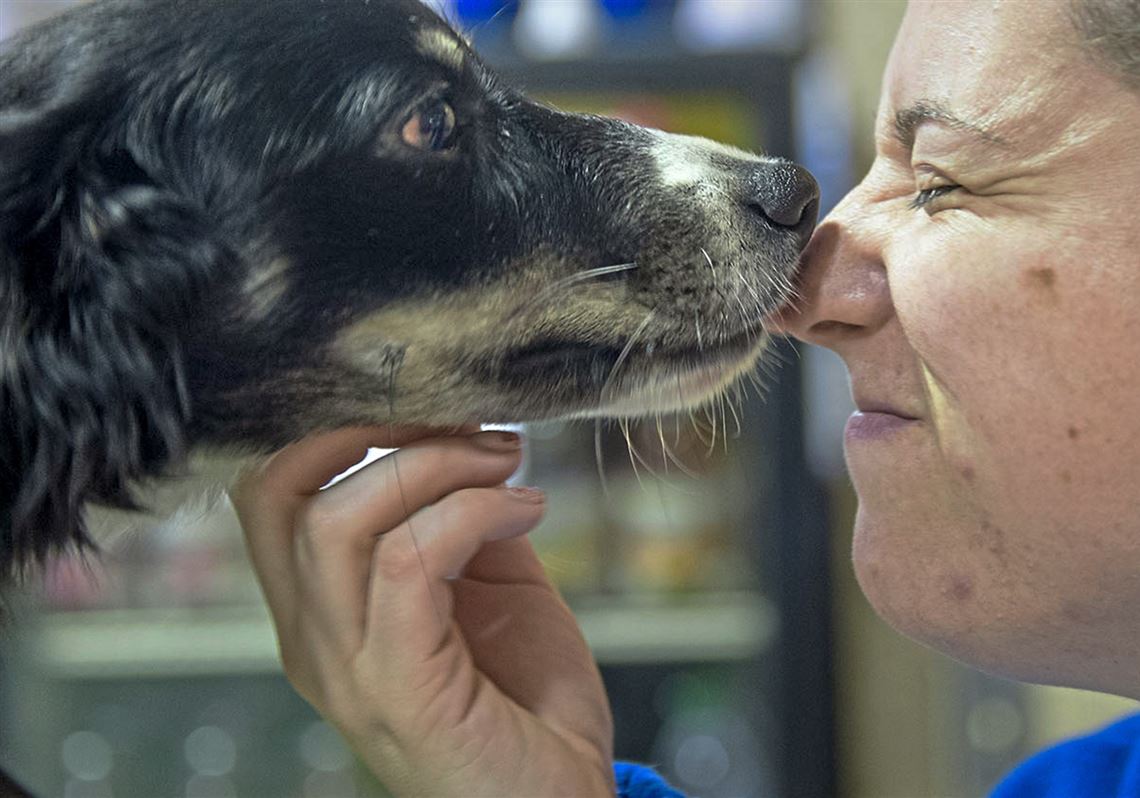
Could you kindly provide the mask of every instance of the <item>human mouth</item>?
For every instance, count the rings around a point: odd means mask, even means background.
[[[919,419],[904,412],[887,406],[857,403],[858,410],[849,417],[845,427],[845,440],[849,442],[884,439],[918,423]]]
[[[846,441],[859,440],[870,440],[884,438],[909,425],[915,423],[916,419],[903,417],[889,413],[875,412],[866,413],[858,411],[850,416],[845,427],[845,437]]]

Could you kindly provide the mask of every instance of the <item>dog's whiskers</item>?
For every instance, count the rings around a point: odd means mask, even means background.
[[[735,430],[732,438],[738,439],[742,431],[741,421],[737,409],[736,404],[742,400],[738,393],[734,396],[730,395],[726,396],[727,400],[727,406],[734,420]]]
[[[668,462],[671,461],[687,476],[691,478],[698,478],[698,475],[685,464],[669,446],[666,441],[662,425],[662,418],[660,412],[656,416],[656,426],[658,435],[661,445],[666,471],[668,473]],[[679,435],[679,430],[675,427],[678,431],[675,437],[675,441]]]
[[[718,425],[715,399],[710,399],[705,406],[705,416],[710,425],[711,437],[709,448],[706,453],[706,458],[711,457],[715,449],[717,439]]]
[[[604,383],[600,392],[599,403],[604,406],[610,398],[610,392],[619,371],[644,331],[652,321],[656,311],[650,310],[620,352]],[[605,476],[601,442],[601,422],[600,418],[595,421],[595,457],[604,493],[608,496],[608,484]]]
[[[704,257],[708,265],[715,287],[715,278],[716,274],[714,265],[712,260],[709,254],[705,248],[701,246],[700,250]]]
[[[647,468],[651,474],[653,473],[651,468],[638,451],[634,443],[630,427],[630,419],[624,418],[620,420],[619,425],[623,433],[632,470],[640,488],[644,491],[645,486],[638,468],[637,463],[639,462]]]
[[[635,262],[624,263],[592,268],[572,274],[551,283],[518,307],[508,316],[507,321],[512,321],[518,317],[526,314],[556,294],[574,286],[610,275],[635,270],[639,267]]]
[[[732,292],[741,312],[741,322],[747,329],[754,326],[756,317],[762,319],[764,303],[762,302],[754,285],[746,280],[739,267],[734,266],[733,271],[739,286],[743,286],[748,292],[752,301],[754,313],[749,313],[738,291]]]
[[[708,442],[698,419],[693,408],[690,408],[687,412],[690,424],[698,438],[703,444],[707,445]]]

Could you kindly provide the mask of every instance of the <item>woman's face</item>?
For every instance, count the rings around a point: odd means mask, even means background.
[[[1108,75],[1082,52],[1063,0],[915,0],[909,8],[887,68],[876,126],[877,158],[868,175],[820,226],[806,255],[798,310],[784,311],[776,326],[841,354],[849,370],[858,412],[847,426],[845,455],[860,502],[853,545],[859,582],[878,611],[902,631],[980,667],[1023,679],[1099,688],[1140,697],[1140,401],[1140,97]]]

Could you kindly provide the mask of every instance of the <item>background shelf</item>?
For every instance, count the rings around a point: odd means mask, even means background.
[[[209,677],[280,673],[280,667],[275,636],[266,610],[256,607],[241,608],[116,610],[56,613],[45,616],[26,639],[27,664],[45,678],[82,680],[97,679]],[[773,642],[778,625],[776,609],[759,593],[733,592],[664,599],[645,597],[588,600],[573,609],[600,665],[635,665],[669,661],[690,663],[742,661],[759,655]]]

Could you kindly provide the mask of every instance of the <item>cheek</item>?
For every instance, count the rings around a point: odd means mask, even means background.
[[[1112,513],[1134,512],[1138,503],[1126,487],[1140,482],[1140,420],[1130,411],[1140,390],[1140,307],[1134,278],[1082,248],[1080,240],[1043,240],[1038,229],[1018,230],[1012,225],[1000,234],[984,229],[940,240],[937,253],[918,245],[909,266],[891,273],[892,294],[903,331],[917,357],[947,480],[955,480],[986,513],[1006,524],[1050,525],[1061,518],[1071,525],[1112,520]]]
[[[929,424],[938,455],[939,479],[960,482],[963,489],[984,491],[996,465],[990,455],[1011,445],[1011,438],[1024,437],[1022,426],[1035,426],[1025,414],[1025,397],[1035,392],[1041,369],[1029,366],[1044,345],[1039,330],[1026,328],[1024,320],[1012,324],[1011,317],[1023,315],[1012,304],[1023,301],[1008,275],[992,272],[990,265],[1000,254],[970,245],[980,237],[963,234],[934,235],[926,230],[905,245],[905,253],[890,269],[891,292],[902,333],[915,357],[915,366],[925,398]],[[1029,407],[1031,417],[1040,412],[1040,404]]]
[[[1072,223],[1047,225],[1026,216],[995,227],[963,213],[959,219],[906,221],[885,254],[893,306],[930,417],[924,433],[906,441],[906,462],[894,450],[876,460],[856,451],[851,470],[861,501],[854,542],[854,562],[861,586],[878,612],[903,632],[981,666],[1011,646],[1054,645],[1077,618],[1102,619],[1121,609],[1095,606],[1096,595],[1140,595],[1140,432],[1140,414],[1134,413],[1140,394],[1140,271],[1134,242],[1111,243],[1111,230],[1073,230]],[[1125,609],[1134,624],[1134,602]]]

